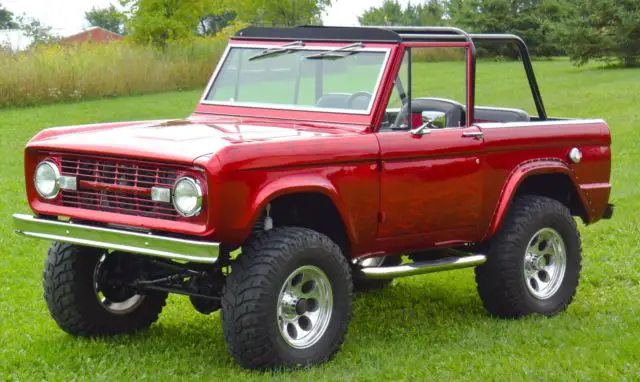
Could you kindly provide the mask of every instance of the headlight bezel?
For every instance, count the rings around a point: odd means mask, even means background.
[[[33,177],[34,187],[38,195],[42,198],[46,200],[52,200],[57,198],[60,193],[61,188],[60,185],[61,172],[57,164],[49,159],[47,159],[40,162],[35,168]],[[54,186],[52,192],[48,195],[42,192],[38,186],[38,170],[43,166],[49,166],[53,171],[54,177]]]
[[[203,199],[204,195],[202,187],[199,180],[189,176],[180,176],[174,183],[171,189],[171,201],[175,209],[182,217],[189,218],[197,216],[201,213],[203,204]],[[177,202],[176,191],[178,186],[182,182],[187,182],[191,186],[192,186],[195,192],[196,202],[195,207],[190,211],[185,212],[180,208]]]

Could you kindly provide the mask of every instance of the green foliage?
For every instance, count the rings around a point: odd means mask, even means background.
[[[285,26],[289,27],[307,24],[321,24],[321,16],[327,7],[331,6],[332,0],[234,0],[228,5],[237,12],[239,19],[256,25],[277,26]],[[350,0],[339,0],[342,1],[352,1]]]
[[[0,29],[13,29],[18,28],[18,25],[14,19],[14,14],[5,8],[0,4]]]
[[[109,7],[101,8],[94,7],[85,13],[85,19],[88,21],[90,25],[108,30],[115,33],[122,34],[124,33],[124,23],[126,19],[125,15],[117,9],[114,5],[110,5]]]
[[[422,3],[416,5],[409,3],[404,7],[396,0],[385,0],[381,6],[377,7],[372,7],[365,11],[358,19],[361,25],[399,25],[408,26],[443,25],[445,22],[444,17],[446,13],[447,2],[443,0],[428,0]]]
[[[212,36],[223,30],[225,28],[231,25],[236,21],[237,17],[237,13],[232,10],[227,10],[225,9],[216,14],[212,14],[206,15],[200,19],[200,23],[198,29],[198,34],[205,36]]]
[[[575,0],[570,3],[571,16],[561,32],[561,38],[572,61],[578,65],[582,65],[593,59],[611,63],[617,60],[623,67],[631,67],[640,66],[640,1],[636,0]]]
[[[459,26],[476,33],[513,33],[523,38],[527,43],[532,54],[536,56],[555,56],[563,53],[563,47],[559,42],[554,28],[566,19],[567,12],[564,0],[451,0],[449,7],[449,13],[453,24]],[[516,51],[512,48],[506,49],[502,43],[485,48],[491,53],[510,56]]]
[[[28,17],[23,15],[17,17],[19,28],[23,31],[24,35],[32,40],[31,46],[36,46],[51,43],[56,41],[57,39],[51,32],[52,28],[49,26],[44,24],[38,20],[34,18]]]
[[[169,41],[163,50],[158,49],[153,46],[122,42],[116,42],[109,44],[79,44],[71,47],[54,44],[40,46],[19,54],[0,54],[0,109],[8,107],[21,107],[52,103],[69,102],[97,98],[180,90],[201,89],[207,81],[227,42],[227,36],[219,35],[215,37],[195,38],[185,41]]]
[[[213,1],[209,0],[121,0],[121,4],[126,8],[129,16],[126,26],[128,32],[133,40],[139,43],[152,43],[157,46],[164,47],[171,40],[185,39],[193,37],[200,24],[201,18],[211,14],[216,14],[224,8],[222,0]]]

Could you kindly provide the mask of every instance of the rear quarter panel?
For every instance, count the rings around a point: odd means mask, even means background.
[[[485,174],[483,224],[489,227],[487,235],[495,233],[512,197],[521,181],[532,173],[559,172],[566,173],[575,184],[587,211],[589,224],[601,219],[607,205],[611,186],[610,182],[611,168],[611,137],[607,124],[601,120],[574,120],[572,121],[553,121],[522,123],[495,123],[478,125],[483,132],[485,140],[484,169]],[[582,150],[583,158],[580,163],[575,164],[569,160],[569,152],[574,147]]]

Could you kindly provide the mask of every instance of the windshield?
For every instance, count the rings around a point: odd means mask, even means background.
[[[366,114],[370,112],[387,60],[388,49],[364,49],[354,44],[341,48],[305,48],[294,43],[280,47],[231,47],[203,101],[204,103],[267,108],[290,109]]]

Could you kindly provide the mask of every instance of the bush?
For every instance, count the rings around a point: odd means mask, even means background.
[[[67,47],[55,45],[41,46],[26,52],[14,54],[0,52],[0,107],[18,107],[95,98],[120,96],[169,91],[187,90],[204,87],[227,42],[227,35],[170,42],[162,51],[150,46],[142,46],[127,42],[116,42],[109,44],[96,44],[90,43]]]

